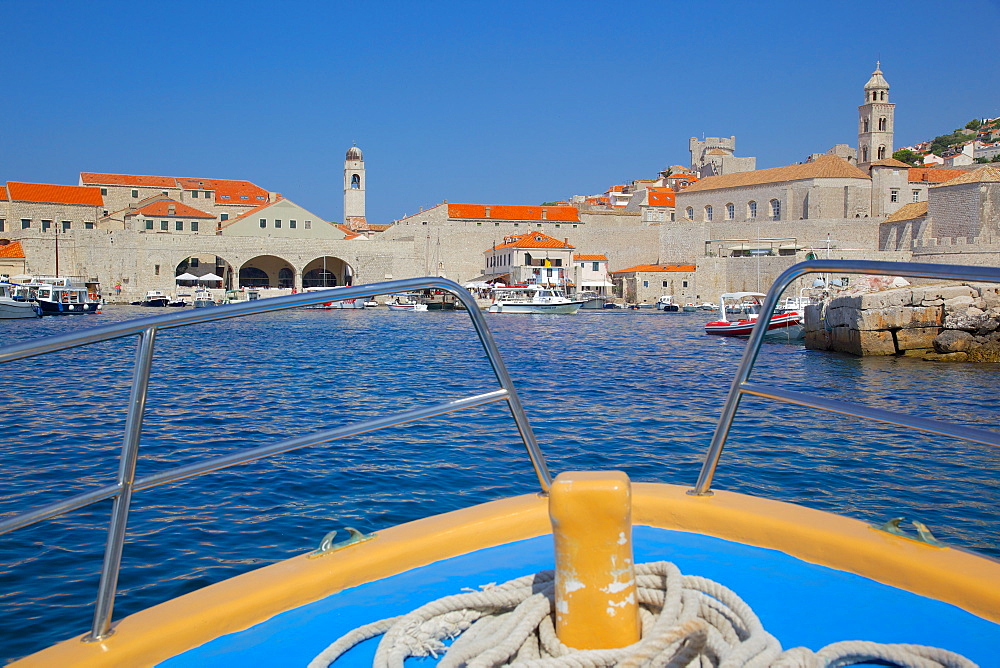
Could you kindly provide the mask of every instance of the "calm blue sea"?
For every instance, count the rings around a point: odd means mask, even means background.
[[[315,548],[328,530],[350,526],[367,531],[497,498],[537,490],[536,478],[506,408],[495,405],[299,451],[136,495],[115,611],[117,618],[213,582]],[[406,407],[496,389],[487,363],[465,313],[366,311],[295,311],[171,330],[159,334],[139,469],[141,475],[280,439],[303,430],[335,426]],[[571,316],[486,315],[553,472],[581,468],[623,469],[635,480],[693,485],[745,341],[705,336],[700,328],[713,314],[666,314],[655,311],[594,311]],[[944,541],[1000,556],[1000,452],[990,447],[913,433],[751,398],[745,399],[715,480],[715,487],[781,499],[880,523],[897,515],[923,521]],[[136,342],[131,338],[0,366],[3,410],[0,426],[0,515],[114,481]],[[0,660],[17,657],[89,629],[111,502],[0,537]],[[786,387],[989,428],[997,427],[1000,365],[947,365],[895,358],[860,359],[805,350],[802,346],[766,344],[754,379]],[[55,317],[34,321],[0,321],[0,342],[7,344],[152,313],[138,307],[108,307],[102,315]]]

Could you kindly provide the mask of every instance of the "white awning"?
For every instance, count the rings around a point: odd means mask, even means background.
[[[581,281],[581,287],[613,287],[614,284],[606,281]]]

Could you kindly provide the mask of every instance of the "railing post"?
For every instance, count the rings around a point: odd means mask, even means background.
[[[91,633],[84,638],[84,642],[97,642],[111,635],[111,622],[133,488],[144,409],[146,404],[149,378],[157,328],[151,327],[140,334],[132,383],[117,483],[119,491],[114,500]]]

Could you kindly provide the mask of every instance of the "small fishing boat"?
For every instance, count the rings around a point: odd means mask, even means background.
[[[397,294],[391,296],[389,301],[386,302],[386,306],[391,310],[396,311],[406,311],[423,312],[429,310],[426,304],[421,303],[419,295],[411,294]]]
[[[493,291],[493,299],[487,310],[492,313],[543,314],[576,314],[586,300],[575,300],[567,298],[561,290],[537,285],[522,285],[520,286],[496,287]]]
[[[749,336],[757,323],[758,313],[748,312],[747,304],[751,304],[754,311],[759,309],[759,303],[746,301],[761,299],[767,296],[762,293],[748,292],[723,293],[720,298],[720,320],[705,323],[705,333],[710,334],[728,336]],[[801,313],[794,311],[771,315],[768,320],[766,331],[774,335],[778,334],[782,337],[794,340],[804,337],[804,330]],[[739,317],[733,320],[728,319],[727,315],[731,313],[730,308],[733,303],[737,304],[742,311]]]
[[[594,291],[583,291],[578,294],[577,298],[585,301],[581,306],[581,309],[585,310],[600,309],[604,308],[608,301],[607,297],[601,295]]]
[[[34,318],[41,316],[41,309],[35,302],[15,299],[13,290],[18,286],[15,284],[4,282],[0,282],[0,319],[11,319]]]
[[[121,452],[106,455],[117,482],[95,482],[71,496],[0,519],[0,535],[112,499],[114,503],[91,630],[18,661],[14,666],[222,665],[373,665],[402,665],[406,656],[444,656],[449,665],[501,665],[520,659],[556,657],[566,665],[853,665],[954,666],[995,665],[1000,639],[1000,561],[941,543],[916,520],[910,533],[899,518],[873,523],[711,486],[742,397],[747,395],[823,411],[822,425],[840,414],[1000,448],[1000,432],[791,390],[749,379],[766,331],[760,325],[752,332],[694,486],[632,481],[621,471],[564,471],[553,478],[500,352],[472,295],[446,278],[396,280],[377,287],[385,295],[433,287],[452,291],[463,301],[489,364],[490,384],[471,396],[415,399],[397,412],[299,429],[272,442],[252,433],[245,449],[137,475],[149,376],[158,330],[321,303],[328,295],[299,294],[247,303],[210,314],[191,312],[119,323],[0,349],[0,364],[130,336],[140,339]],[[497,500],[365,534],[348,528],[346,540],[327,533],[315,550],[182,595],[112,623],[112,615],[123,553],[132,494],[298,449],[496,403],[506,403],[539,485],[536,492]],[[783,271],[762,304],[761,319],[770,317],[780,292],[804,274],[835,271],[1000,283],[1000,268],[815,259]],[[344,298],[363,298],[375,285],[343,289]],[[771,432],[761,429],[758,444],[766,454]]]
[[[227,290],[222,301],[225,304],[237,304],[250,301],[256,301],[260,299],[260,291],[253,288],[244,287],[238,290]]]

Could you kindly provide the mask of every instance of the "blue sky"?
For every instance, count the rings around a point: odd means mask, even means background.
[[[345,151],[355,142],[365,152],[369,222],[384,223],[443,201],[528,205],[603,191],[610,185],[653,176],[663,167],[689,162],[689,137],[736,135],[738,156],[757,156],[759,169],[791,164],[839,143],[856,144],[857,106],[876,60],[880,58],[896,106],[897,147],[951,131],[976,116],[1000,116],[1000,66],[995,33],[1000,20],[998,1],[694,3],[486,2],[64,2],[0,0],[4,36],[2,77],[6,94],[0,116],[0,180],[75,184],[81,171],[244,179],[285,196],[328,220],[342,219],[342,173]]]

